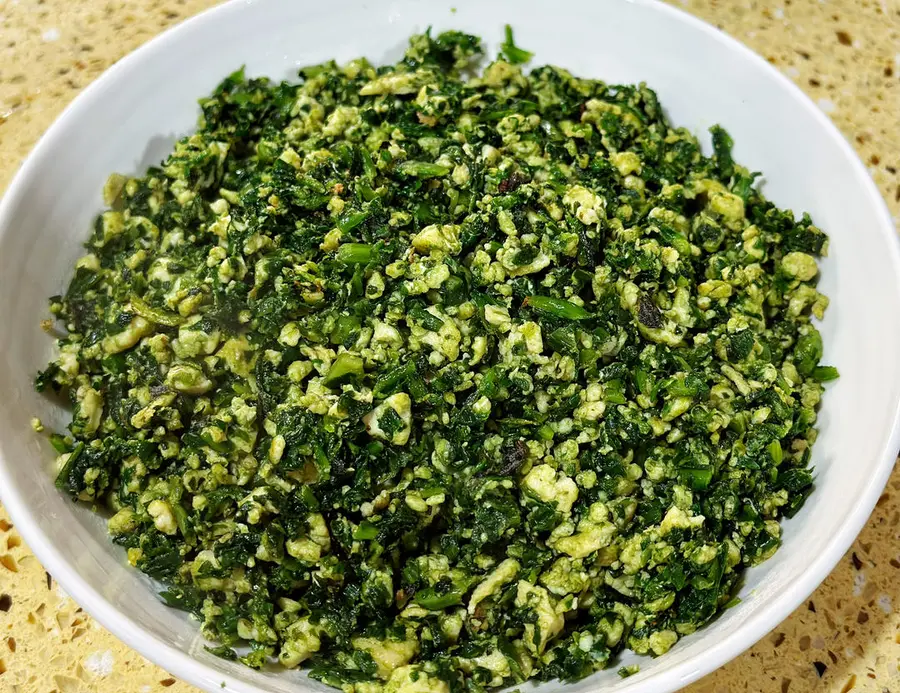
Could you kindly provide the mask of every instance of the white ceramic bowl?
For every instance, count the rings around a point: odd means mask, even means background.
[[[843,377],[828,391],[820,418],[821,435],[815,448],[816,490],[800,514],[784,524],[783,546],[773,559],[747,572],[741,603],[658,659],[640,658],[641,673],[622,681],[612,669],[566,687],[554,682],[540,687],[545,691],[670,692],[723,664],[762,637],[805,599],[839,560],[865,522],[891,470],[898,447],[898,403],[900,399],[900,255],[887,209],[859,159],[827,118],[786,78],[740,44],[694,18],[652,1],[581,0],[395,1],[388,3],[336,0],[325,3],[235,0],[171,30],[118,63],[74,101],[43,138],[13,181],[0,209],[0,494],[24,538],[64,589],[114,634],[179,678],[211,691],[258,692],[327,690],[296,672],[255,672],[204,653],[195,622],[161,604],[154,585],[126,565],[121,551],[109,544],[103,522],[54,489],[50,448],[30,429],[29,418],[37,414],[52,428],[65,425],[65,413],[32,390],[31,377],[51,356],[52,340],[39,329],[39,320],[47,316],[46,297],[61,291],[101,204],[100,191],[108,172],[136,173],[164,158],[176,137],[192,131],[197,115],[196,99],[210,91],[222,77],[244,63],[249,74],[289,78],[298,66],[333,58],[342,61],[363,54],[379,64],[399,57],[409,35],[427,28],[458,28],[484,36],[494,54],[506,22],[514,24],[518,43],[536,52],[536,63],[557,63],[580,74],[617,82],[645,81],[657,90],[673,122],[703,134],[712,123],[722,123],[736,139],[735,158],[765,175],[764,192],[780,205],[808,212],[831,237],[831,255],[823,265],[822,289],[833,299],[823,326],[827,362],[838,366]]]

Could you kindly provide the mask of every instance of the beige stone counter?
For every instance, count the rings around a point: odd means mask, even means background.
[[[713,23],[752,47],[803,88],[844,132],[868,166],[898,221],[900,206],[900,0],[681,0],[680,6]],[[864,532],[828,579],[803,606],[747,653],[689,688],[689,693],[759,692],[764,693],[847,692],[900,693],[900,470],[895,472]],[[0,189],[5,188],[20,162],[63,107],[103,70],[155,34],[214,3],[209,0],[0,0]],[[0,507],[0,693],[184,693],[194,691],[116,640],[78,608],[57,586],[26,547]]]

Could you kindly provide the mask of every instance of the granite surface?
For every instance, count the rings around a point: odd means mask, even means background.
[[[803,88],[845,133],[869,168],[898,222],[900,207],[900,0],[682,0],[678,5],[721,28],[753,48]],[[803,606],[748,652],[685,690],[689,693],[729,693],[736,691],[785,693],[826,692],[900,693],[900,468],[896,470],[864,531],[831,575]],[[111,64],[159,32],[215,3],[207,0],[0,0],[0,190],[4,189],[29,150],[66,104]],[[0,506],[0,693],[187,693],[194,690],[123,645],[93,621],[54,583],[25,545]]]

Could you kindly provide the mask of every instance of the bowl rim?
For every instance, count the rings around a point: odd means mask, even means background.
[[[629,693],[673,691],[711,673],[752,646],[785,619],[821,584],[848,550],[867,521],[894,467],[900,445],[900,401],[894,405],[890,435],[876,471],[851,509],[848,519],[832,537],[827,549],[814,558],[792,588],[774,597],[765,609],[753,615],[742,628],[711,644],[702,659],[692,658],[647,679],[637,681],[623,689]],[[11,492],[12,484],[8,461],[0,449],[0,492],[2,502],[31,550],[70,596],[115,637],[182,681],[208,691],[232,693],[259,693],[259,687],[216,670],[146,631],[128,615],[117,610],[68,563],[59,557],[50,538],[40,529],[31,510],[17,494]],[[0,200],[0,238],[9,226],[12,213],[41,163],[60,145],[65,122],[79,119],[81,112],[102,99],[114,80],[159,54],[214,16],[219,17],[238,12],[246,5],[254,5],[266,0],[229,0],[223,4],[205,10],[151,38],[104,71],[65,107],[26,157]],[[876,232],[887,237],[890,260],[900,279],[900,250],[891,214],[873,179],[842,132],[792,80],[738,40],[690,13],[657,0],[629,0],[629,2],[666,15],[671,21],[684,23],[742,56],[785,89],[828,134],[847,159],[881,221]]]

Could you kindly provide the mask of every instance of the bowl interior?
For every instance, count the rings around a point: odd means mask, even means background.
[[[100,190],[109,172],[136,173],[164,158],[176,138],[191,131],[197,116],[196,98],[209,92],[223,76],[244,64],[249,74],[289,79],[299,66],[333,58],[340,61],[363,55],[380,64],[400,57],[409,35],[429,27],[463,29],[484,37],[493,56],[506,22],[515,26],[517,43],[536,53],[535,64],[552,63],[614,83],[644,81],[656,89],[673,123],[703,135],[711,124],[722,123],[736,140],[735,158],[753,170],[764,171],[764,192],[779,205],[808,212],[833,239],[820,286],[833,300],[822,328],[828,362],[839,367],[842,377],[826,394],[815,453],[816,490],[802,511],[784,526],[783,546],[773,559],[747,573],[740,604],[657,660],[625,655],[622,663],[639,662],[641,673],[622,681],[612,669],[566,687],[566,691],[671,691],[704,674],[752,644],[798,605],[837,562],[865,521],[888,475],[897,446],[896,424],[900,391],[898,255],[889,216],[863,166],[824,116],[772,67],[717,31],[666,6],[647,1],[571,0],[555,3],[459,0],[448,3],[402,0],[379,4],[339,0],[326,3],[234,2],[169,32],[114,67],[67,110],[24,165],[0,208],[0,432],[0,493],[26,539],[64,588],[117,635],[180,678],[212,690],[264,691],[330,690],[296,672],[254,672],[204,653],[196,622],[160,603],[153,584],[125,565],[122,552],[108,543],[103,522],[55,491],[49,447],[30,429],[29,418],[39,415],[50,428],[65,426],[65,412],[32,390],[31,377],[51,357],[52,341],[38,326],[47,315],[46,298],[64,289],[93,218],[101,208]],[[559,683],[548,683],[540,690],[562,690]]]

